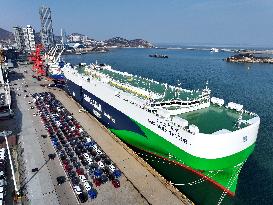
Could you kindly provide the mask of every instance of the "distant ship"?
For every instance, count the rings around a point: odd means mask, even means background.
[[[211,52],[213,53],[214,51],[215,53],[220,51],[219,50],[218,48],[211,48],[210,51]]]
[[[160,58],[168,58],[168,56],[167,55],[155,54],[150,54],[149,57]]]
[[[101,64],[83,65],[79,68],[66,64],[63,69],[65,80],[65,91],[69,94],[119,138],[128,144],[138,149],[144,154],[151,155],[153,159],[159,159],[163,162],[155,169],[162,169],[168,165],[164,162],[175,163],[180,168],[178,173],[173,170],[164,171],[167,177],[174,180],[179,174],[179,180],[182,185],[183,192],[197,204],[222,204],[222,200],[232,199],[235,193],[239,173],[243,165],[254,149],[260,122],[259,116],[244,109],[242,105],[231,102],[226,104],[223,99],[211,97],[211,91],[207,86],[200,90],[189,90],[159,82],[113,69],[110,65]]]

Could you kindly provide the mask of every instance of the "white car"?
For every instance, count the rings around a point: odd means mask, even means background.
[[[75,193],[78,195],[82,193],[82,191],[80,187],[78,186],[74,186],[73,188]]]
[[[79,177],[82,183],[86,182],[87,180],[85,176],[83,175],[79,175]]]
[[[102,152],[95,143],[93,146],[92,144],[92,146],[96,152],[98,154],[102,154]]]
[[[84,181],[84,186],[87,192],[92,189],[92,188],[87,180],[85,183]]]
[[[113,172],[116,170],[116,167],[112,164],[108,166],[112,173]]]
[[[94,162],[93,161],[90,157],[88,160],[87,158],[88,165],[90,165]]]
[[[58,121],[56,121],[56,124],[59,128],[61,125],[62,124]]]
[[[92,141],[89,137],[85,137],[86,142],[91,142]],[[81,128],[80,127],[80,129],[81,129]]]
[[[88,153],[83,153],[83,155],[86,160],[90,159],[90,157]]]
[[[104,164],[100,161],[99,160],[98,164],[100,168],[104,168]]]

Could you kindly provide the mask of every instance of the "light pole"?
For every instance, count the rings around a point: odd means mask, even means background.
[[[8,104],[10,115],[12,115],[13,114],[11,108],[11,99],[10,90],[9,81],[7,78],[7,86],[6,93]]]

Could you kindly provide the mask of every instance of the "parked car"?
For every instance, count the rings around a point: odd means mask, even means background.
[[[120,187],[120,183],[118,179],[114,179],[113,181],[112,179],[112,183],[115,188],[119,188]]]
[[[88,199],[88,194],[86,192],[82,192],[82,193],[78,195],[79,199],[81,203],[85,203]]]
[[[80,188],[81,187],[77,185],[73,187],[74,192],[78,195],[82,193],[83,190]]]
[[[71,178],[76,176],[76,172],[72,170],[68,172],[68,176]]]
[[[108,177],[104,174],[100,176],[102,177],[100,179],[102,184],[106,183],[108,181]]]
[[[71,181],[73,185],[79,185],[80,179],[77,177],[75,176],[71,178]]]
[[[73,162],[73,166],[77,169],[81,167],[81,164],[78,162]]]
[[[95,199],[97,196],[97,191],[93,188],[91,188],[88,192],[88,194],[91,199]]]
[[[84,174],[84,170],[81,168],[77,168],[76,171],[78,175],[83,175]]]
[[[86,175],[79,175],[79,177],[82,183],[86,182],[87,180],[85,176]]]
[[[85,190],[88,192],[90,189],[91,191],[92,185],[90,185],[90,182],[86,181],[84,183]]]

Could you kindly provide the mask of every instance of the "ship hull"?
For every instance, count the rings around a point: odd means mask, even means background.
[[[234,205],[234,195],[227,194],[224,190],[220,188],[210,181],[205,179],[205,178],[195,172],[180,164],[152,153],[133,147],[131,148],[151,166],[161,174],[167,180],[173,182],[177,189],[178,189],[184,194],[192,201],[196,204],[201,205],[212,205],[220,203],[222,205]]]
[[[82,92],[82,87],[78,85],[70,80],[66,79],[65,82],[66,86],[65,84],[64,90],[71,96],[79,103],[82,103],[82,98],[83,100],[82,95],[83,97]]]
[[[238,175],[243,164],[254,149],[254,144],[242,151],[226,158],[213,160],[201,159],[197,159],[193,156],[191,156],[171,143],[167,141],[144,126],[129,117],[90,92],[84,89],[70,80],[66,79],[65,91],[70,95],[103,124],[118,137],[123,141],[139,152],[140,156],[144,155],[143,159],[144,159],[169,180],[179,184],[181,183],[188,184],[184,186],[177,185],[178,188],[197,204],[217,204],[217,200],[220,200],[221,195],[224,195],[222,204],[231,204],[231,200],[235,193]],[[201,170],[193,169],[185,164],[185,162],[190,160],[195,160],[196,166],[200,163],[214,164],[212,163],[228,164],[233,160],[235,164],[239,164],[239,167],[231,167],[220,172],[213,170]],[[155,163],[144,156],[156,157],[160,160]],[[163,164],[168,160],[169,169]],[[192,185],[188,185],[195,181],[202,182]]]

